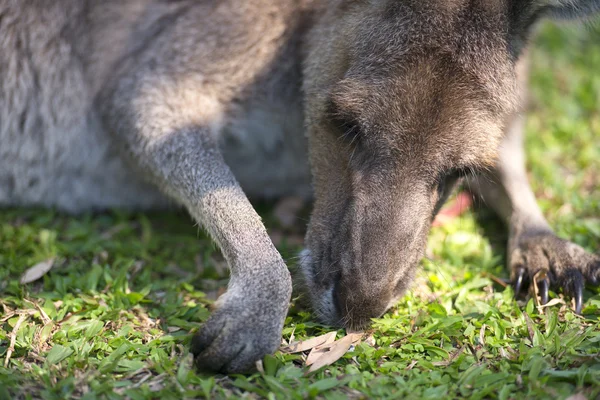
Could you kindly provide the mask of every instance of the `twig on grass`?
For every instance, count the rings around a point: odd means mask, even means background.
[[[14,352],[14,348],[18,331],[19,330],[22,323],[26,320],[27,316],[27,314],[20,314],[19,318],[16,323],[9,337],[10,337],[10,344],[8,349],[7,352],[4,364],[4,367],[7,368],[11,357],[13,352]]]

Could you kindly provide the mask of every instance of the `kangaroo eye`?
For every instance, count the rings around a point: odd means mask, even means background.
[[[358,123],[354,120],[350,118],[337,118],[332,120],[334,124],[335,124],[341,135],[340,134],[341,139],[346,142],[353,143],[359,138],[360,130]]]
[[[462,167],[458,168],[453,168],[449,170],[445,173],[445,178],[448,179],[448,178],[453,179],[458,179],[462,178],[466,176],[474,171],[474,168],[465,167]]]
[[[465,168],[452,168],[448,170],[439,174],[435,182],[439,193],[443,193],[448,185],[452,186],[458,181],[462,178],[466,176],[469,170]]]
[[[328,107],[327,113],[330,122],[335,129],[336,133],[341,140],[348,143],[355,143],[359,138],[361,131],[361,127],[357,120],[335,106],[335,105],[332,101]]]

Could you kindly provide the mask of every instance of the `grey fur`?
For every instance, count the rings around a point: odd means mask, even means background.
[[[598,10],[599,1],[515,0],[247,0],[243,2],[231,0],[55,0],[0,0],[0,205],[45,205],[71,212],[112,207],[157,208],[182,204],[219,245],[231,268],[231,282],[217,309],[195,338],[192,349],[200,367],[226,372],[248,371],[261,356],[277,349],[291,291],[290,275],[247,197],[311,196],[310,160],[316,201],[307,236],[303,273],[318,317],[329,323],[359,326],[384,312],[409,284],[424,247],[430,221],[458,178],[455,172],[467,168],[492,168],[502,142],[505,123],[515,111],[517,102],[515,68],[532,23],[545,12],[574,16]],[[526,202],[517,202],[514,192],[529,190],[521,168],[509,173],[503,169],[504,150],[496,171],[505,190],[504,215],[513,222],[512,249],[522,267],[537,271],[527,255],[548,249],[562,262],[589,260],[583,275],[590,280],[597,273],[596,258],[552,236],[530,194]],[[530,240],[532,229],[545,228],[542,237]]]

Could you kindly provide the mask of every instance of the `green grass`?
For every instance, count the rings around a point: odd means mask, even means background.
[[[0,398],[129,398],[133,399],[224,398],[234,396],[249,398],[451,398],[565,398],[580,392],[588,398],[600,397],[600,292],[587,289],[583,317],[576,316],[563,304],[540,310],[531,303],[516,303],[511,289],[498,283],[509,276],[504,267],[504,228],[488,212],[470,213],[449,225],[432,231],[426,258],[413,290],[382,318],[373,322],[374,345],[362,343],[333,365],[308,375],[300,355],[276,354],[264,360],[264,373],[233,377],[202,375],[193,370],[188,349],[191,335],[209,315],[210,300],[226,283],[225,263],[212,243],[193,225],[184,213],[136,214],[117,212],[73,218],[49,210],[0,210]],[[544,211],[558,233],[595,252],[600,246],[600,30],[546,27],[538,38],[533,54],[532,103],[528,126],[527,148],[532,183]],[[284,327],[283,339],[311,337],[329,330],[316,323],[309,313],[294,307]],[[20,274],[35,263],[54,258],[54,268],[40,280],[23,286],[19,282]],[[291,258],[299,248],[282,246],[281,252]],[[13,336],[14,349],[7,366],[3,367]],[[266,221],[273,220],[266,206]]]

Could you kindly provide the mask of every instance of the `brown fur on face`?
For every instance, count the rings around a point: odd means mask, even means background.
[[[328,323],[359,326],[382,314],[407,287],[422,254],[430,224],[436,210],[452,185],[441,188],[448,177],[453,183],[459,173],[493,166],[506,117],[514,110],[516,102],[516,79],[514,69],[518,47],[508,18],[514,4],[507,1],[341,1],[323,16],[320,27],[313,32],[316,43],[305,69],[310,152],[316,195],[316,201],[309,229],[303,270],[317,314]]]

